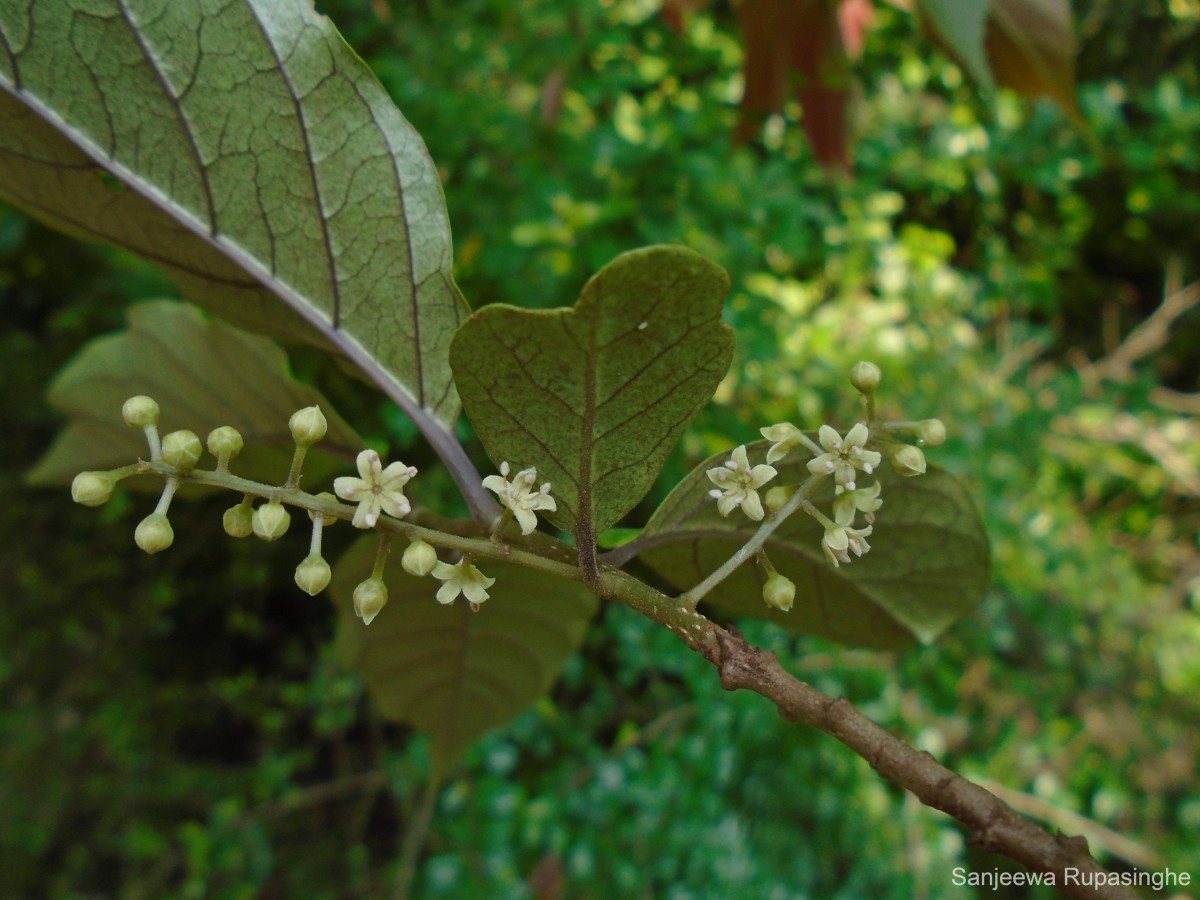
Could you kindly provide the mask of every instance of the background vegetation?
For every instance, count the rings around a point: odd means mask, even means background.
[[[1092,823],[1091,843],[1108,865],[1200,871],[1198,780],[1200,697],[1200,313],[1161,301],[1200,274],[1200,3],[1076,3],[1082,129],[1053,107],[1004,93],[982,99],[955,65],[920,38],[911,17],[881,4],[861,62],[854,180],[828,176],[815,163],[790,106],[748,146],[732,146],[742,56],[731,10],[721,3],[671,30],[650,0],[422,3],[344,0],[323,5],[424,137],[442,173],[455,232],[458,281],[472,304],[569,305],[586,277],[620,251],[656,241],[684,242],[728,268],[736,285],[727,312],[740,341],[731,376],[671,462],[657,497],[705,455],[751,438],[764,422],[849,421],[844,372],[864,356],[884,366],[883,405],[947,420],[953,438],[935,459],[972,479],[993,540],[995,586],[982,607],[931,647],[872,654],[752,626],[796,671],[972,777],[998,782],[1021,809],[1070,832]],[[373,714],[358,680],[332,664],[333,608],[294,590],[290,574],[308,539],[300,532],[270,546],[229,541],[219,528],[223,498],[179,507],[173,551],[153,559],[136,552],[130,535],[149,500],[125,494],[98,513],[20,481],[60,424],[41,398],[52,374],[92,337],[121,327],[126,303],[175,290],[137,259],[73,242],[9,212],[0,216],[0,389],[5,393],[0,579],[0,883],[6,896],[373,897],[391,890],[400,843],[420,808],[426,748]],[[881,782],[864,762],[820,734],[783,726],[763,698],[724,694],[708,666],[625,608],[606,608],[551,697],[475,747],[440,796],[415,884],[420,897],[953,897],[952,866],[1006,867],[967,848],[957,826]],[[361,433],[383,439],[429,473],[437,467],[404,418],[304,352],[293,365],[325,390]]]

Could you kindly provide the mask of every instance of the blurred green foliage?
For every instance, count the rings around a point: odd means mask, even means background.
[[[1153,323],[1166,286],[1200,275],[1200,5],[1077,3],[1082,132],[1049,105],[977,96],[957,67],[928,49],[907,16],[881,4],[862,64],[855,180],[832,180],[818,169],[795,122],[776,116],[753,147],[732,148],[741,53],[728,8],[696,15],[681,34],[664,26],[651,0],[429,3],[340,0],[324,6],[424,137],[444,177],[462,289],[474,306],[500,300],[539,308],[570,303],[587,277],[617,253],[648,242],[681,241],[727,267],[736,286],[726,314],[740,341],[730,377],[668,465],[658,498],[696,462],[778,420],[845,423],[853,412],[844,372],[862,356],[884,367],[881,403],[898,417],[942,416],[953,437],[934,459],[973,480],[993,539],[996,585],[982,607],[933,646],[899,655],[854,652],[753,624],[748,631],[823,691],[841,695],[964,774],[1006,784],[1053,826],[1074,830],[1055,810],[1073,811],[1150,848],[1160,864],[1200,876],[1197,721],[1200,714],[1199,314],[1185,312],[1128,371],[1103,364],[1136,326]],[[1,448],[4,548],[0,567],[0,882],[5,896],[374,897],[390,892],[399,845],[420,807],[428,748],[372,714],[357,678],[336,671],[327,648],[334,610],[295,591],[290,572],[306,548],[301,532],[270,546],[229,541],[220,530],[221,497],[178,507],[173,551],[150,559],[129,539],[147,501],[125,494],[98,513],[19,482],[59,425],[40,397],[54,372],[92,336],[119,328],[127,301],[173,292],[157,273],[119,253],[80,246],[9,213],[0,217],[0,384],[9,421]],[[420,897],[952,897],[951,867],[1004,865],[966,849],[961,829],[882,782],[865,763],[819,733],[784,725],[761,697],[724,694],[708,665],[624,608],[606,608],[554,693],[506,729],[479,742],[442,790],[415,883]],[[309,353],[293,359],[362,433],[406,447],[426,473],[436,469],[403,421]],[[1104,835],[1091,842],[1110,867],[1128,866]]]

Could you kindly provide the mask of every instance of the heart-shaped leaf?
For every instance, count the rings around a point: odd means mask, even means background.
[[[0,34],[0,196],[46,223],[78,237],[119,246],[148,258],[174,277],[191,299],[241,325],[334,348],[403,405],[425,431],[452,423],[459,409],[446,358],[449,340],[467,308],[451,278],[451,241],[440,183],[423,143],[364,65],[309,0],[239,0],[217,4],[180,0],[151,6],[106,0],[17,0],[3,3]]]
[[[230,466],[237,475],[263,482],[280,483],[287,476],[294,447],[288,424],[291,414],[301,408],[319,404],[329,424],[327,436],[310,450],[305,462],[304,485],[319,485],[327,481],[364,445],[362,440],[319,392],[292,379],[284,352],[270,340],[204,317],[194,308],[180,302],[156,301],[130,307],[128,330],[94,340],[57,375],[49,391],[50,404],[68,416],[69,423],[27,476],[36,484],[65,484],[81,471],[116,468],[148,456],[143,433],[125,426],[120,409],[127,398],[141,393],[155,398],[162,411],[160,434],[186,427],[204,440],[211,429],[230,424],[242,433],[246,446]],[[161,479],[147,479],[151,486],[161,489]]]
[[[378,708],[386,718],[407,723],[432,739],[435,774],[439,780],[475,738],[517,716],[552,687],[571,653],[579,646],[598,602],[580,583],[498,560],[477,562],[481,570],[495,581],[488,599],[475,614],[461,598],[447,607],[434,600],[439,581],[411,576],[400,567],[398,553],[393,553],[385,572],[390,601],[368,627],[354,616],[351,598],[355,585],[370,573],[377,541],[366,537],[355,544],[336,565],[331,591],[340,612],[336,650],[343,665],[362,673]]]
[[[822,526],[802,511],[794,514],[773,533],[765,547],[772,564],[797,585],[795,604],[788,613],[770,609],[762,600],[763,575],[753,561],[744,564],[704,599],[746,616],[771,620],[793,631],[816,634],[848,644],[881,648],[899,647],[916,639],[927,642],[980,603],[990,581],[989,550],[983,523],[963,485],[953,475],[932,468],[920,477],[902,478],[885,465],[878,472],[883,502],[870,537],[871,552],[837,569],[826,563],[821,547]],[[707,470],[722,465],[728,454],[711,457],[677,486],[650,520],[641,538],[652,543],[639,557],[680,591],[694,586],[718,568],[757,531],[758,525],[737,510],[722,519],[708,493]],[[775,465],[780,474],[772,484],[798,484],[809,475],[802,454],[795,452]],[[825,490],[813,502],[830,516],[831,480],[826,480]],[[762,462],[768,443],[760,442],[747,446],[751,462]]]
[[[540,480],[551,481],[558,511],[547,515],[551,522],[576,534],[581,553],[594,546],[596,534],[620,520],[649,490],[680,433],[711,396],[730,365],[733,346],[732,331],[720,321],[722,303],[730,285],[723,269],[683,247],[659,246],[620,255],[589,281],[574,309],[530,311],[497,304],[474,314],[462,325],[451,346],[451,363],[464,407],[492,460],[520,467],[537,466]]]

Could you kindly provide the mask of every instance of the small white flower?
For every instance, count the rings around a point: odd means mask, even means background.
[[[548,481],[536,489],[537,477],[536,468],[529,468],[518,472],[510,483],[507,479],[510,469],[509,463],[505,460],[500,467],[501,475],[492,475],[483,479],[482,485],[497,494],[501,503],[513,512],[523,534],[528,535],[536,529],[537,521],[534,510],[557,511],[556,502],[550,495],[551,485]]]
[[[377,452],[373,450],[365,450],[357,455],[357,465],[360,477],[347,476],[334,479],[334,490],[338,497],[359,504],[351,523],[358,528],[374,528],[381,511],[398,518],[407,515],[411,510],[411,506],[402,489],[417,472],[417,468],[398,462],[393,463],[384,468]]]
[[[439,561],[434,565],[432,572],[433,577],[446,582],[437,591],[437,599],[440,604],[451,604],[461,592],[471,604],[481,604],[489,598],[487,591],[494,583],[495,579],[484,576],[480,570],[465,559],[454,565]]]
[[[707,470],[707,477],[717,487],[708,493],[717,500],[718,510],[722,516],[728,516],[733,509],[740,506],[743,512],[751,519],[757,521],[763,519],[764,511],[757,490],[777,474],[777,470],[769,465],[762,464],[750,467],[745,445],[737,447],[723,466]]]
[[[836,523],[826,526],[821,545],[827,559],[836,568],[842,563],[851,563],[850,552],[860,557],[869,551],[870,547],[865,538],[872,533],[871,525],[861,529],[852,528],[854,512],[852,508],[848,515],[835,513]]]
[[[826,452],[808,462],[807,467],[814,474],[833,474],[836,482],[847,490],[855,490],[855,470],[860,469],[868,474],[872,473],[882,460],[879,452],[863,449],[869,434],[867,427],[862,423],[856,423],[843,439],[832,427],[823,424],[819,430],[818,436],[821,446]]]
[[[759,429],[765,439],[775,442],[767,454],[766,461],[769,465],[784,457],[793,449],[803,444],[815,453],[820,453],[820,448],[799,429],[790,423],[785,422]]]
[[[836,487],[836,495],[833,502],[833,507],[836,519],[840,521],[844,519],[852,524],[855,510],[864,512],[868,523],[874,523],[874,512],[882,506],[882,500],[878,499],[881,489],[881,483],[877,482],[869,486],[848,490],[840,485]]]

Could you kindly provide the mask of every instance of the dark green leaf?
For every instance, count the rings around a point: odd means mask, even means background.
[[[884,648],[902,646],[915,638],[927,642],[978,605],[991,579],[988,546],[982,521],[961,482],[936,468],[917,478],[901,478],[885,463],[879,474],[884,504],[877,514],[868,554],[836,569],[826,563],[820,546],[822,527],[803,511],[793,514],[770,538],[765,546],[772,564],[798,586],[794,607],[786,613],[767,608],[761,597],[762,573],[753,562],[746,563],[708,595],[705,600],[754,618],[769,619],[793,631],[816,634],[848,644]],[[664,502],[644,530],[643,537],[660,539],[639,557],[678,589],[689,589],[711,573],[753,535],[759,526],[737,511],[722,519],[708,493],[707,469],[722,465],[728,453],[712,457],[689,475]],[[771,484],[799,484],[808,474],[802,454],[795,452],[775,465],[780,474]],[[829,516],[832,487],[827,480],[827,489],[813,500]],[[751,462],[762,462],[768,442],[748,445]]]
[[[230,467],[234,473],[260,482],[279,483],[287,476],[294,446],[287,422],[294,411],[318,404],[328,420],[328,434],[306,456],[303,485],[321,486],[365,445],[362,440],[319,392],[292,379],[284,352],[269,339],[251,335],[223,323],[205,318],[194,308],[180,302],[160,301],[138,304],[129,310],[129,330],[94,340],[58,374],[49,391],[50,404],[68,416],[69,423],[27,476],[37,484],[67,484],[79,471],[115,468],[148,456],[143,432],[127,427],[120,412],[125,399],[141,393],[153,397],[161,407],[160,434],[186,427],[204,440],[213,427],[232,425],[242,433],[246,446]]]
[[[596,534],[615,523],[646,494],[681,432],[711,396],[729,366],[733,347],[733,332],[720,322],[721,306],[730,284],[724,270],[686,248],[662,246],[621,254],[586,284],[576,308],[540,311],[492,305],[465,321],[451,346],[451,363],[464,406],[492,460],[518,467],[537,466],[540,480],[551,481],[558,511],[546,517],[561,528],[575,532],[580,548],[594,546]]]
[[[355,585],[369,574],[376,550],[376,539],[362,538],[336,563],[331,591],[339,610],[338,655],[344,666],[361,671],[383,716],[407,723],[433,740],[435,768],[440,778],[476,737],[511,720],[549,690],[571,653],[578,647],[598,602],[581,584],[509,563],[482,559],[476,565],[495,582],[479,612],[474,614],[462,598],[445,607],[434,599],[440,581],[408,575],[399,565],[400,547],[392,553],[385,575],[390,601],[368,627],[354,616],[351,599]]]
[[[187,0],[148,7],[109,0],[17,0],[0,5],[0,196],[68,234],[121,247],[145,256],[176,278],[190,298],[241,325],[330,347],[350,358],[366,375],[403,403],[429,412],[445,426],[459,410],[445,354],[452,334],[467,310],[451,278],[451,243],[440,183],[423,144],[366,68],[309,0],[248,0],[210,5]]]

